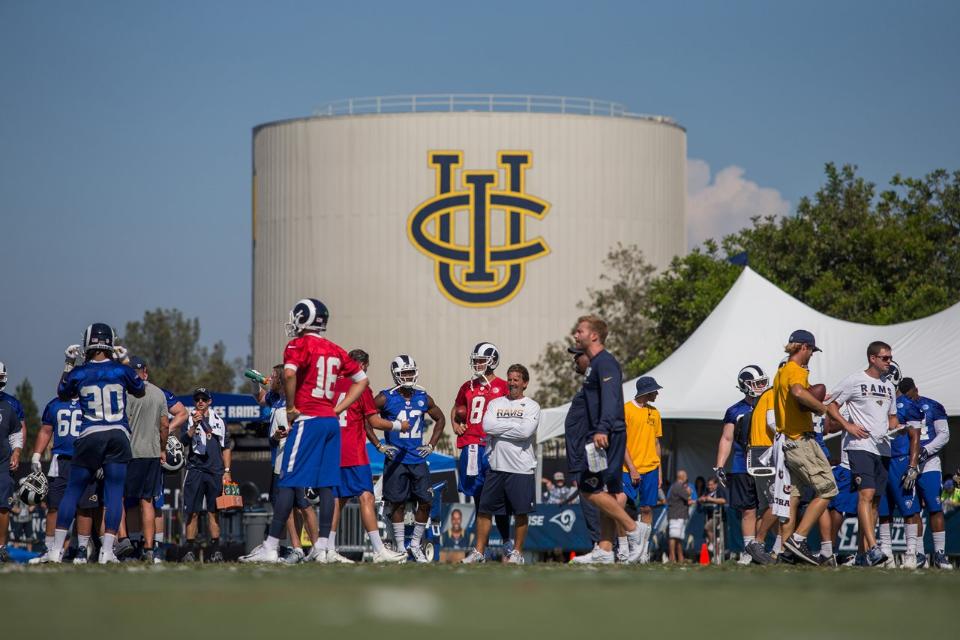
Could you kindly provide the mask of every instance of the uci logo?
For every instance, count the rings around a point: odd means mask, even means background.
[[[462,165],[463,153],[459,151],[430,151],[427,162],[436,171],[436,195],[420,204],[409,216],[407,228],[409,239],[417,249],[434,260],[435,279],[441,292],[454,303],[472,307],[488,307],[506,303],[518,293],[524,282],[526,262],[548,255],[550,249],[542,239],[526,240],[525,223],[527,215],[541,221],[549,211],[550,203],[525,193],[525,171],[532,166],[532,153],[528,151],[502,151],[498,153],[498,169],[489,171],[460,171],[461,185],[454,180],[457,169]],[[457,212],[467,212],[466,220],[459,220],[468,230],[465,244],[457,244]],[[502,234],[496,233],[494,211],[502,212]],[[501,169],[505,176],[505,187],[498,189]],[[493,244],[494,237],[502,238],[502,243]]]

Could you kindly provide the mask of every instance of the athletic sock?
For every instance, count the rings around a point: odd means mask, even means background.
[[[331,550],[336,550],[335,542],[336,536],[336,531],[331,530],[327,538],[327,548]]]
[[[935,551],[940,553],[944,552],[945,546],[945,531],[938,532],[932,532],[933,545]]]
[[[878,529],[878,542],[881,549],[888,558],[893,558],[892,551],[891,527],[890,523],[880,523]]]
[[[53,547],[52,548],[56,549],[58,554],[61,553],[68,534],[67,530],[57,528],[55,530]]]
[[[772,549],[773,553],[774,553],[779,555],[782,551],[783,547],[782,546],[782,535],[777,535]]]
[[[918,525],[909,523],[905,525],[906,553],[910,556],[915,556],[917,547]]]
[[[367,532],[372,548],[375,553],[379,552],[384,549],[384,546],[380,535],[379,530]]]
[[[45,545],[48,550],[48,552],[53,548],[55,541],[55,536],[53,535],[47,535],[49,536],[45,536]]]
[[[825,558],[829,558],[833,556],[833,546],[832,542],[822,541],[820,549],[820,555]]]
[[[393,523],[393,528],[396,547],[398,551],[404,551],[406,547],[405,544],[405,527],[403,523]]]
[[[268,550],[276,550],[278,547],[279,541],[278,537],[268,536],[263,543],[264,548]]]
[[[424,535],[427,524],[426,522],[415,522],[413,533],[411,538],[410,547],[414,547],[419,548],[423,535]]]
[[[618,548],[621,553],[626,553],[628,550],[628,546],[629,544],[627,536],[620,536],[617,540]]]
[[[114,555],[114,546],[116,538],[116,534],[105,533],[103,540],[103,544],[101,552],[106,554],[108,557]]]
[[[748,545],[749,545],[756,540],[755,536],[743,536],[743,543],[745,549]]]
[[[90,541],[90,536],[86,535],[78,535],[78,546],[83,547],[89,547]]]

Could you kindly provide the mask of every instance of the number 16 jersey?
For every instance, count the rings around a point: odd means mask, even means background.
[[[494,377],[488,384],[480,378],[474,378],[462,384],[455,401],[455,406],[465,406],[467,410],[467,430],[461,435],[457,437],[456,446],[461,449],[472,444],[486,445],[486,435],[482,426],[484,417],[488,403],[492,400],[507,394],[507,384],[502,378]]]
[[[296,407],[304,417],[334,417],[335,397],[334,387],[339,377],[351,377],[355,382],[367,378],[358,363],[350,359],[346,351],[334,343],[319,335],[312,333],[307,333],[290,341],[286,346],[284,353],[284,368],[296,372],[296,388],[295,399]]]

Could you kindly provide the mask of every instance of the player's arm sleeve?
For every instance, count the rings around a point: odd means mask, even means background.
[[[622,380],[619,368],[609,362],[603,362],[598,373],[600,392],[600,413],[596,431],[605,434],[611,433],[619,416],[622,420],[623,406],[620,396]]]
[[[303,353],[298,342],[296,341],[292,341],[285,346],[283,361],[285,369],[295,371],[302,365]]]
[[[950,435],[948,420],[945,415],[940,415],[934,419],[934,425],[935,435],[933,439],[924,446],[928,454],[935,455],[941,451],[949,441]]]
[[[13,433],[9,434],[8,439],[9,445],[11,449],[23,449],[24,439],[22,429],[17,429]]]
[[[135,397],[141,398],[144,397],[146,389],[144,380],[141,379],[131,367],[126,367],[125,376],[125,385],[128,392]]]
[[[66,401],[71,400],[74,396],[78,395],[76,378],[71,370],[71,372],[62,377],[58,386],[57,394],[59,399]]]

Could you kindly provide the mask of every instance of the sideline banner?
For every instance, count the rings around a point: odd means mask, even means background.
[[[586,550],[593,546],[586,527],[579,504],[565,505],[538,504],[536,512],[529,515],[529,529],[524,549],[530,551],[577,550]],[[441,547],[445,549],[462,550],[472,548],[475,543],[476,519],[475,504],[452,503],[444,505],[443,516],[441,524]],[[495,526],[491,529],[490,546],[499,546],[502,542]]]

